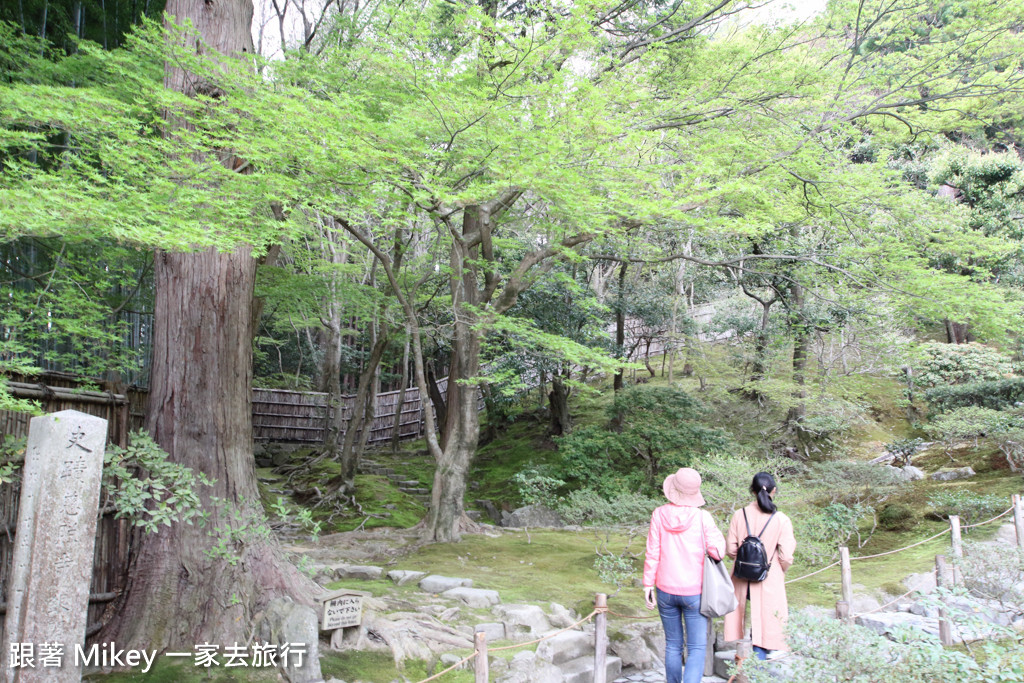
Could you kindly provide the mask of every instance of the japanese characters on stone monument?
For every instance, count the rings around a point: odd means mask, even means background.
[[[69,410],[31,419],[22,478],[18,524],[15,539],[12,576],[8,591],[4,635],[3,668],[7,683],[30,683],[36,681],[77,682],[81,680],[81,666],[70,653],[85,640],[88,600],[91,581],[103,459],[107,430],[107,420]],[[12,653],[29,645],[39,648],[44,643],[63,646],[64,656],[60,667],[12,667]]]

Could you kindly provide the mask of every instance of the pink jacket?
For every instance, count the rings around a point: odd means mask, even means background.
[[[655,586],[665,592],[676,595],[697,595],[701,593],[705,547],[709,555],[715,559],[723,559],[725,551],[725,540],[709,513],[694,507],[666,504],[656,509],[652,515],[647,542],[643,581],[645,587]],[[703,539],[701,532],[703,525]]]

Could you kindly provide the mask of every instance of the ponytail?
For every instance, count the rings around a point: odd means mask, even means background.
[[[754,476],[750,489],[751,493],[755,494],[758,505],[761,510],[766,513],[771,513],[776,512],[777,508],[769,493],[777,487],[772,476],[765,472],[760,472]]]

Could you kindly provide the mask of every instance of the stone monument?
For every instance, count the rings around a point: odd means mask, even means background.
[[[33,683],[37,681],[77,683],[81,680],[81,664],[76,662],[75,647],[84,645],[107,423],[104,419],[69,410],[31,419],[22,478],[19,512],[4,627],[4,670],[7,683]]]

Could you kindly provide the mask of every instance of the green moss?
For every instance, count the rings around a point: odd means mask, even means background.
[[[553,602],[575,608],[584,615],[592,611],[595,593],[614,593],[614,586],[601,582],[594,567],[595,548],[604,541],[604,536],[589,532],[544,531],[506,532],[495,538],[484,535],[472,535],[455,544],[432,544],[399,561],[395,567],[473,579],[475,587],[499,590],[503,603],[542,603]],[[610,599],[616,606],[616,611],[631,614],[645,613],[641,590],[628,588]],[[613,534],[609,541],[609,548],[623,549],[628,539],[624,534]],[[633,540],[632,550],[642,551],[642,538]]]
[[[158,656],[152,668],[147,673],[142,673],[141,669],[110,674],[93,674],[82,679],[99,683],[126,683],[140,681],[147,683],[269,683],[278,681],[279,677],[275,668],[253,669],[243,667],[233,668],[214,667],[206,668],[193,666],[192,661],[184,661]]]
[[[438,662],[427,663],[421,660],[407,660],[399,670],[389,652],[365,651],[347,651],[342,653],[328,652],[321,657],[321,671],[325,679],[333,677],[348,681],[358,680],[370,683],[388,683],[395,680],[421,680],[444,669]],[[445,675],[443,679],[444,683],[471,683],[474,679],[473,673],[466,670],[457,670]]]

